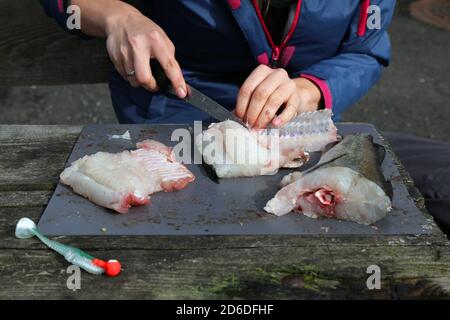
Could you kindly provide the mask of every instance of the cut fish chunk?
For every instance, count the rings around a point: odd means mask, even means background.
[[[362,224],[369,225],[383,218],[391,209],[392,190],[390,184],[386,182],[380,168],[384,156],[382,147],[372,144],[372,137],[365,134],[347,135],[343,140],[324,154],[318,164],[305,172],[294,172],[283,178],[281,182],[283,188],[264,206],[267,212],[280,216],[295,210],[313,218],[324,217],[353,221]]]
[[[200,135],[196,136],[196,147],[202,153],[205,163],[213,166],[218,177],[223,178],[243,177],[275,174],[279,168],[297,168],[303,165],[308,159],[308,152],[322,151],[328,143],[338,141],[337,130],[331,118],[332,114],[330,110],[322,110],[320,111],[302,113],[283,127],[279,129],[265,129],[251,130],[233,121],[229,120],[213,124]]]
[[[138,149],[114,154],[102,152],[86,156],[75,161],[60,174],[61,182],[71,187],[77,193],[87,198],[98,205],[114,210],[120,213],[126,213],[131,206],[144,205],[150,202],[149,195],[159,191],[165,191],[169,192],[182,189],[196,178],[183,164],[177,162],[170,148],[155,140],[146,140],[136,144]]]
[[[202,153],[204,161],[208,164],[213,166],[218,177],[225,178],[265,175],[276,173],[278,169],[286,164],[295,167],[303,164],[305,154],[301,146],[296,146],[284,148],[278,142],[275,138],[271,139],[264,137],[264,142],[258,141],[259,134],[250,130],[231,120],[213,124],[202,134],[196,137],[196,143],[198,150]],[[298,164],[294,163],[294,160],[298,160]]]

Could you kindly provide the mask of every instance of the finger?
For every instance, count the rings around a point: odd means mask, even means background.
[[[178,63],[175,58],[174,53],[171,48],[160,33],[156,33],[153,35],[152,51],[154,56],[158,60],[164,71],[167,76],[171,82],[172,86],[174,87],[179,98],[185,98],[187,94],[187,89],[185,81],[180,67]]]
[[[129,81],[126,77],[122,59],[121,55],[119,53],[120,50],[117,50],[114,39],[112,37],[108,37],[106,44],[107,49],[110,59],[118,73],[123,77],[125,81]]]
[[[121,51],[123,70],[125,79],[134,87],[138,87],[139,86],[136,80],[136,78],[135,74],[131,75],[130,73],[135,73],[135,69],[133,61],[133,57],[129,49],[125,47],[123,47],[119,50]]]
[[[284,103],[288,101],[295,91],[295,84],[292,82],[287,82],[278,87],[270,96],[267,101],[257,119],[255,125],[256,128],[265,128],[276,116],[277,111],[281,108]]]
[[[288,75],[284,69],[276,69],[265,78],[257,87],[254,91],[250,99],[245,117],[244,118],[249,124],[252,128],[255,125],[256,121],[260,114],[263,108],[271,94],[284,82],[288,79]]]
[[[153,76],[150,67],[150,53],[149,49],[133,48],[133,56],[132,54],[134,65],[135,75],[135,79],[137,84],[152,92],[158,90],[158,87],[156,81]]]
[[[117,72],[122,76],[125,81],[129,81],[128,80],[124,66],[123,59],[120,55],[116,54],[118,55],[111,55],[110,58]]]
[[[124,80],[128,82],[129,80],[126,75],[126,71],[125,71],[123,63],[121,59],[117,58],[118,59],[114,58],[114,60],[112,57],[111,61],[112,61],[117,72],[121,75]]]
[[[170,39],[166,37],[166,42],[171,54],[174,55],[175,55],[175,47],[171,40]]]
[[[288,100],[286,103],[286,106],[281,114],[274,118],[272,122],[275,126],[280,127],[284,125],[291,120],[297,116],[299,108],[299,104],[300,102],[297,94],[293,94]]]
[[[235,113],[239,118],[243,119],[246,113],[247,107],[253,92],[256,88],[273,70],[265,65],[261,65],[256,68],[253,71],[244,82],[241,87],[239,91],[236,104]]]

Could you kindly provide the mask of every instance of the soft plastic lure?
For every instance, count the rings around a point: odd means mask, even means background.
[[[104,273],[108,276],[113,277],[118,275],[121,270],[120,262],[116,260],[110,260],[106,262],[96,258],[77,248],[57,242],[58,241],[50,240],[39,232],[35,224],[31,219],[25,217],[20,219],[16,226],[15,234],[16,238],[25,239],[35,236],[48,247],[62,255],[70,263],[78,266],[84,270],[92,274],[100,274]]]

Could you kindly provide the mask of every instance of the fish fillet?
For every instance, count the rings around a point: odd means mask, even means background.
[[[188,183],[194,181],[195,177],[185,166],[177,162],[170,148],[159,142],[152,140],[146,140],[136,144],[138,149],[114,154],[102,152],[86,156],[75,161],[60,174],[61,182],[71,187],[77,193],[87,198],[98,205],[114,210],[120,213],[126,213],[131,206],[144,205],[150,202],[149,195],[159,191],[165,191],[169,192],[185,188]]]
[[[229,120],[213,124],[200,135],[196,137],[196,148],[201,152],[206,163],[213,166],[219,178],[226,178],[250,176],[267,175],[276,173],[279,168],[283,167],[294,168],[299,167],[307,161],[309,152],[322,150],[328,144],[337,140],[337,130],[331,118],[331,110],[323,110],[303,113],[280,129],[265,129],[251,130],[233,121]]]
[[[265,210],[270,213],[280,216],[295,210],[313,218],[324,217],[353,221],[362,224],[369,225],[383,218],[391,209],[391,190],[381,172],[380,166],[383,156],[381,150],[373,144],[371,136],[364,134],[357,134],[347,136],[324,154],[318,164],[305,172],[295,172],[283,178],[281,183],[283,187],[266,205]]]

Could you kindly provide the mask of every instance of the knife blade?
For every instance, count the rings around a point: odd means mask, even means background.
[[[189,85],[187,85],[188,89],[188,94],[183,100],[200,110],[206,113],[219,121],[232,120],[246,127],[247,127],[245,123],[233,113],[200,91]],[[152,72],[160,90],[163,90],[172,95],[177,96],[175,90],[171,84],[160,64],[156,59],[151,59],[150,63]]]

